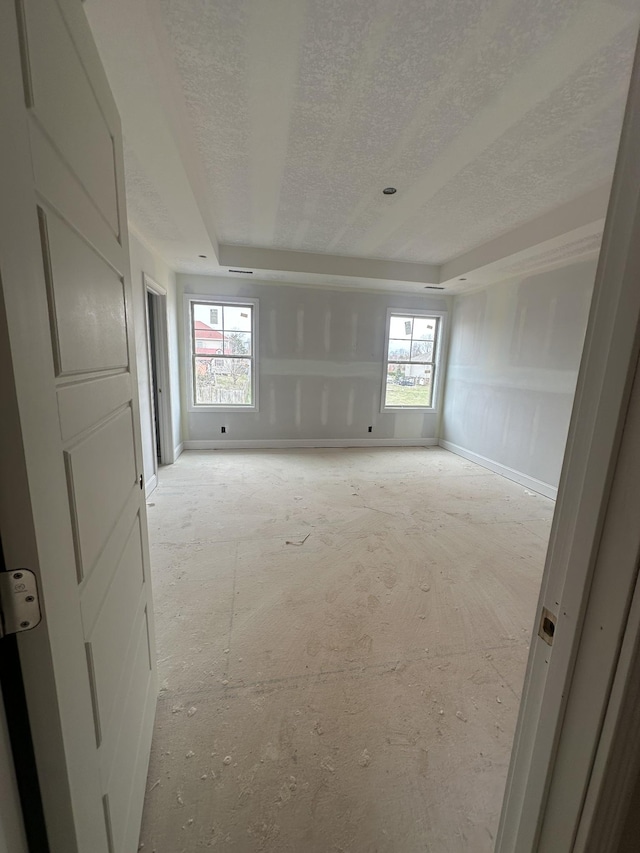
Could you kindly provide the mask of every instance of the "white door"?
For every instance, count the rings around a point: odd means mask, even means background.
[[[20,0],[0,3],[0,277],[12,363],[3,358],[0,373],[6,390],[2,410],[0,522],[7,568],[29,567],[38,575],[44,618],[40,625],[19,635],[19,648],[51,853],[133,853],[137,847],[156,696],[156,682],[146,517],[141,480],[141,446],[135,370],[128,243],[119,118],[79,0]]]

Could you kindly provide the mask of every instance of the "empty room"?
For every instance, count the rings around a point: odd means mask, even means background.
[[[637,271],[640,267],[640,67],[635,56],[640,14],[637,0],[483,0],[479,2],[272,0],[17,0],[2,7],[2,227],[0,231],[2,438],[0,609],[0,853],[190,853],[211,848],[246,853],[513,853],[635,850],[640,758],[635,687],[640,669],[640,590],[636,590],[640,403]]]

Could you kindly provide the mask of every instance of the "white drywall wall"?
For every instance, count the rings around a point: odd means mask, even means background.
[[[287,285],[193,275],[177,275],[178,285],[184,292],[202,295],[251,297],[259,299],[259,412],[188,412],[187,383],[183,381],[184,441],[212,441],[230,443],[237,441],[372,441],[434,441],[438,438],[440,412],[380,412],[387,308],[449,310],[450,299],[439,296],[416,296]],[[227,428],[226,435],[220,434],[223,424]]]
[[[454,298],[442,430],[442,444],[534,487],[544,483],[550,488],[541,490],[551,495],[557,489],[582,350],[597,262],[588,261],[490,286],[481,290]]]
[[[139,241],[134,235],[130,235],[130,249],[134,322],[143,452],[143,467],[145,482],[149,483],[154,475],[155,441],[152,418],[152,403],[146,332],[146,289],[143,277],[145,273],[167,291],[167,322],[169,351],[173,439],[174,449],[181,445],[181,413],[180,376],[178,350],[178,303],[175,273],[156,255]]]

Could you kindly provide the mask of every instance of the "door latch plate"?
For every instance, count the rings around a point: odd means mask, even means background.
[[[37,626],[41,620],[41,616],[36,577],[32,571],[25,569],[17,569],[7,572],[0,572],[0,637],[29,630]]]
[[[557,617],[550,611],[546,608],[543,608],[540,621],[538,633],[539,637],[545,641],[548,645],[552,646],[556,627]]]

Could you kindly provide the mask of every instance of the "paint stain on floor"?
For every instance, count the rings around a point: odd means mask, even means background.
[[[212,847],[235,853],[416,853],[489,853],[493,848],[554,503],[440,448],[190,452],[162,472],[149,511],[160,689],[141,838],[144,853],[189,853]]]

